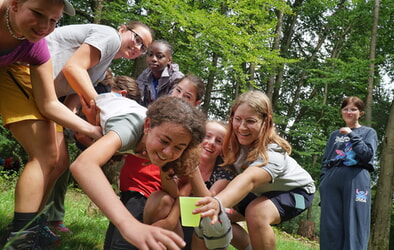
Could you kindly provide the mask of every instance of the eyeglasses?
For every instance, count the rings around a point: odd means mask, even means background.
[[[134,40],[137,47],[139,47],[141,54],[144,54],[146,52],[147,48],[144,43],[142,38],[139,34],[134,31],[130,29],[129,30],[134,34],[134,38],[131,39]]]
[[[232,117],[231,120],[232,120],[232,124],[236,126],[241,126],[243,122],[245,123],[246,127],[252,127],[257,124],[257,123],[261,121],[262,120],[252,119],[243,119],[239,117]]]
[[[342,109],[342,112],[345,113],[357,113],[355,112],[360,111],[356,108],[351,108],[353,109],[346,108],[348,109]]]

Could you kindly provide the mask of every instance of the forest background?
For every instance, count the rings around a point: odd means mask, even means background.
[[[86,23],[100,23],[116,28],[131,20],[139,20],[149,25],[155,32],[155,39],[165,39],[174,46],[173,61],[179,64],[181,72],[195,74],[206,82],[206,90],[201,109],[212,119],[227,120],[227,114],[233,100],[241,93],[249,89],[257,89],[266,93],[271,98],[275,114],[274,118],[278,132],[293,145],[293,157],[314,177],[317,186],[319,182],[321,156],[330,133],[343,126],[339,108],[342,98],[351,95],[361,97],[366,103],[366,115],[362,121],[364,125],[372,126],[378,132],[379,146],[376,166],[378,170],[372,175],[374,192],[371,249],[388,249],[387,240],[390,236],[390,219],[393,204],[394,132],[393,78],[394,0],[336,0],[220,0],[143,0],[90,0],[72,0],[78,14],[74,17],[64,16],[59,25]],[[12,138],[8,131],[0,126],[0,156],[19,158],[23,165],[27,157],[23,150]],[[135,78],[146,68],[145,60],[142,56],[136,60],[116,59],[110,67],[116,75],[130,75]]]

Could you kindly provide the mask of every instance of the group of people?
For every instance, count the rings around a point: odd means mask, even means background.
[[[291,156],[291,145],[275,131],[272,106],[268,97],[260,91],[250,90],[238,96],[232,105],[227,123],[206,120],[205,115],[197,108],[205,92],[204,83],[195,75],[184,75],[172,60],[172,46],[164,40],[153,40],[153,31],[142,22],[132,21],[115,29],[105,25],[91,24],[68,25],[54,29],[63,13],[74,15],[76,11],[67,0],[0,0],[0,14],[4,19],[0,24],[0,112],[4,124],[30,156],[16,184],[14,217],[0,243],[11,249],[41,249],[59,244],[60,238],[49,229],[46,217],[41,215],[56,181],[68,168],[79,185],[110,221],[104,245],[104,249],[177,249],[188,247],[195,249],[227,248],[231,244],[239,249],[276,249],[275,235],[271,226],[293,218],[311,206],[316,187],[312,178]],[[369,235],[370,201],[369,172],[373,171],[377,140],[376,131],[360,124],[359,119],[364,113],[363,102],[357,96],[343,99],[341,111],[346,126],[332,133],[323,156],[323,168],[320,186],[321,200],[321,249],[366,249]],[[99,94],[95,86],[104,79],[112,60],[116,58],[134,59],[145,53],[148,67],[136,80],[125,76],[116,76],[110,84],[109,92]],[[194,212],[202,216],[200,226],[191,229],[180,226],[179,196],[203,196]],[[114,154],[125,154],[125,162],[120,173],[120,198],[114,191],[101,168]],[[72,164],[69,158],[63,128],[73,130],[76,138],[86,147]],[[229,220],[229,225],[213,242],[209,228]],[[236,222],[246,221],[247,231]],[[86,119],[76,114],[81,107]]]

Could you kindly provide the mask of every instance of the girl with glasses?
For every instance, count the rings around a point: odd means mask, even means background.
[[[276,243],[275,234],[271,226],[293,218],[307,209],[312,203],[315,190],[314,182],[309,173],[305,170],[290,156],[291,148],[288,142],[277,134],[274,127],[271,102],[264,93],[257,91],[248,91],[238,97],[235,101],[230,111],[228,128],[223,142],[224,166],[233,164],[238,174],[225,188],[214,197],[206,197],[195,204],[203,206],[196,209],[192,213],[201,213],[201,217],[210,217],[212,220],[211,224],[218,223],[219,213],[224,213],[224,209],[234,207],[242,215],[246,221],[252,249],[276,249]]]
[[[341,106],[341,113],[345,126],[331,133],[329,138],[323,156],[321,178],[319,187],[321,200],[320,237],[320,249],[324,250],[333,249],[341,249],[358,250],[367,249],[370,230],[370,211],[371,201],[370,172],[374,172],[374,162],[377,146],[377,135],[374,129],[360,124],[359,120],[364,114],[364,102],[358,97],[351,96],[343,99]]]
[[[53,58],[55,89],[58,97],[66,97],[65,100],[71,110],[77,110],[80,104],[79,99],[77,94],[81,95],[85,102],[89,103],[98,95],[94,86],[105,78],[106,71],[113,59],[121,58],[130,59],[134,59],[142,55],[152,41],[153,33],[151,29],[145,24],[139,21],[131,21],[115,29],[109,26],[96,24],[87,24],[69,25],[56,28],[54,32],[47,38],[50,52]],[[61,157],[59,161],[58,168],[65,172],[66,177],[59,180],[54,189],[51,197],[63,197],[65,193],[66,189],[61,187],[67,186],[69,161],[67,149],[61,128],[57,134]],[[49,216],[48,221],[50,226],[60,232],[67,231],[67,227],[63,224],[64,211],[55,211],[55,205],[47,211]],[[57,207],[62,207],[60,203]],[[92,105],[94,108],[94,101]]]

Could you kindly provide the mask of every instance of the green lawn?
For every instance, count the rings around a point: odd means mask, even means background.
[[[106,229],[108,225],[108,219],[105,217],[95,208],[91,209],[90,200],[81,190],[70,186],[66,196],[65,206],[66,210],[65,222],[69,228],[73,231],[73,235],[63,235],[61,246],[56,249],[89,250],[99,250],[103,249],[103,245]],[[6,226],[11,222],[13,215],[15,178],[8,180],[0,176],[0,235],[2,234]],[[290,250],[306,250],[319,249],[318,244],[299,237],[294,237],[289,234],[281,232],[279,229],[275,228],[277,239],[277,249]],[[229,249],[235,249],[231,247]]]

